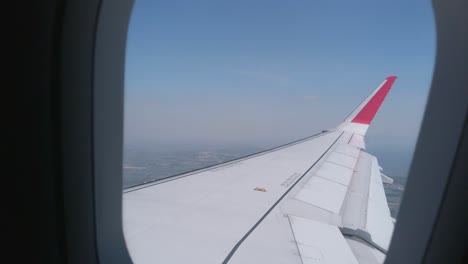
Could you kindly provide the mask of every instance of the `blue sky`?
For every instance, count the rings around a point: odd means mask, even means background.
[[[397,80],[368,133],[368,151],[377,155],[382,166],[388,165],[392,174],[405,174],[418,132],[431,79],[435,55],[435,27],[430,1],[284,1],[158,1],[136,0],[131,18],[127,42],[126,73],[125,138],[127,142],[140,141],[225,144],[255,144],[262,147],[272,146],[310,135],[337,125],[374,89],[389,75],[398,75]]]

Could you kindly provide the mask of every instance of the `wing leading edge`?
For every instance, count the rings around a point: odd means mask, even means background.
[[[137,263],[305,263],[383,263],[393,230],[393,223],[384,193],[380,168],[376,158],[365,152],[364,136],[375,115],[397,77],[391,75],[335,129],[276,148],[240,159],[197,171],[126,189],[123,196],[124,212],[123,216],[126,241],[133,260]]]

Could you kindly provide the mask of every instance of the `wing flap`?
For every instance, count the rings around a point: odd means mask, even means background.
[[[319,177],[312,177],[309,181],[301,190],[295,197],[296,199],[321,208],[336,214],[338,214],[341,209],[347,190],[347,187],[335,182]]]
[[[394,227],[383,187],[379,166],[376,158],[372,156],[372,162],[370,183],[369,192],[367,216],[366,229],[371,235],[373,241],[384,249],[388,250],[390,244],[391,236]]]
[[[319,177],[338,183],[347,187],[348,186],[351,179],[353,173],[353,169],[334,163],[327,161],[321,165],[319,170],[316,172],[316,176]]]
[[[302,260],[304,264],[315,263],[344,263],[357,264],[358,262],[356,258],[338,228],[335,226],[312,220],[294,216],[289,216],[291,223],[291,225]]]

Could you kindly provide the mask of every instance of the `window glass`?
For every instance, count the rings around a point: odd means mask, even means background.
[[[435,53],[435,31],[431,5],[429,1],[349,1],[171,1],[136,0],[133,10],[127,41],[125,86],[125,127],[123,181],[126,188],[234,159],[306,137],[337,126],[372,91],[389,75],[398,75],[397,79],[366,135],[367,152],[377,157],[384,174],[394,179],[394,184],[384,186],[392,216],[396,218],[418,134],[432,75]]]

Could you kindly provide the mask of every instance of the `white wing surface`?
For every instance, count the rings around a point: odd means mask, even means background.
[[[390,76],[340,125],[335,129],[263,152],[222,164],[126,189],[123,196],[123,211],[124,231],[128,248],[135,263],[341,263],[382,263],[386,255],[394,227],[383,188],[382,177],[387,181],[391,179],[382,174],[376,158],[365,152],[365,135],[368,127],[397,77]]]

